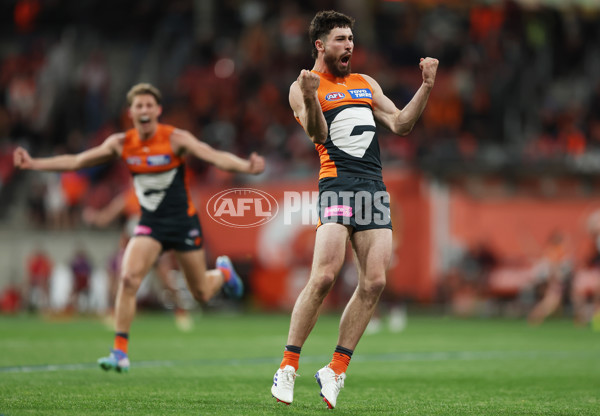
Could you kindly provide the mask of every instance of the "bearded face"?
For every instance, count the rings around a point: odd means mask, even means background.
[[[336,77],[342,78],[345,77],[351,73],[350,55],[340,57],[339,55],[330,54],[326,52],[324,55],[324,61],[330,73]]]
[[[343,78],[351,73],[351,67],[350,62],[353,50],[353,35],[350,28],[333,28],[327,36],[327,37],[323,42],[323,60],[329,72],[334,76]]]

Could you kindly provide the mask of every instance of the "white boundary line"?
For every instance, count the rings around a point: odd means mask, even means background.
[[[435,352],[414,352],[358,355],[352,361],[357,362],[408,362],[431,361],[462,361],[524,359],[571,358],[580,359],[593,357],[600,358],[600,354],[596,351],[585,350],[587,351],[457,351]],[[134,368],[170,367],[183,366],[218,366],[272,364],[277,365],[280,361],[280,357],[258,358],[234,359],[175,360],[138,361],[134,362]],[[99,368],[96,363],[78,363],[72,364],[29,365],[0,367],[0,373],[32,373],[85,370]],[[331,356],[303,356],[302,361],[306,363],[323,362],[329,360]]]

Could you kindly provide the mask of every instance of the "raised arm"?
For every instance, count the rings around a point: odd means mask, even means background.
[[[67,154],[44,158],[32,158],[24,148],[18,147],[13,154],[13,159],[15,167],[22,169],[53,171],[63,171],[76,170],[87,167],[93,166],[107,162],[119,156],[121,152],[123,140],[125,135],[121,133],[110,135],[101,145],[89,149],[77,154]]]
[[[320,82],[320,77],[316,74],[307,70],[302,70],[297,80],[291,85],[289,95],[289,102],[291,107],[294,112],[294,116],[298,118],[300,122],[310,139],[315,143],[322,144],[326,141],[328,134],[328,127],[319,102],[317,92]]]
[[[374,116],[377,121],[396,134],[401,135],[406,135],[411,132],[416,122],[422,113],[427,103],[429,96],[434,84],[438,65],[438,60],[433,58],[421,58],[419,66],[422,72],[423,82],[411,100],[402,110],[398,109],[392,101],[385,95],[377,82],[372,78],[366,75],[362,75],[370,84],[373,89],[373,94]]]
[[[176,129],[171,136],[174,151],[179,154],[188,153],[223,170],[251,174],[259,174],[263,172],[265,165],[264,158],[253,152],[248,159],[243,159],[229,152],[217,150],[206,143],[199,140],[187,131]]]

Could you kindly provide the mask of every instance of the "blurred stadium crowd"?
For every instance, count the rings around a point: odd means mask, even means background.
[[[385,131],[379,132],[384,166],[413,167],[442,177],[453,172],[480,173],[551,172],[569,175],[592,174],[600,171],[600,10],[588,1],[553,2],[504,0],[494,1],[216,0],[13,0],[0,3],[0,190],[2,218],[18,192],[26,193],[29,227],[77,228],[85,205],[101,206],[128,187],[127,173],[117,164],[74,173],[30,177],[26,191],[18,186],[26,179],[12,168],[12,149],[23,144],[35,156],[78,152],[99,142],[113,132],[129,128],[124,93],[136,82],[151,82],[162,90],[164,111],[161,120],[190,131],[213,146],[244,155],[256,150],[268,159],[268,172],[257,180],[315,178],[319,163],[313,147],[292,115],[287,101],[289,86],[301,69],[312,66],[306,29],[316,9],[336,9],[357,17],[353,71],[371,74],[398,106],[408,101],[420,83],[419,58],[428,55],[440,59],[440,70],[425,114],[409,137],[389,137]],[[192,163],[196,181],[228,184],[241,179],[219,174],[200,163]]]
[[[409,138],[381,139],[384,158],[398,163],[463,164],[504,167],[596,152],[600,141],[600,28],[597,10],[573,6],[560,9],[548,6],[526,7],[515,1],[425,1],[243,1],[179,0],[175,1],[18,0],[1,3],[0,126],[3,158],[17,142],[28,145],[36,155],[67,151],[76,152],[104,138],[107,133],[129,127],[124,111],[124,94],[131,85],[142,80],[156,84],[164,94],[165,121],[186,128],[210,144],[245,154],[255,150],[269,157],[272,175],[313,175],[317,158],[290,113],[286,92],[301,68],[309,68],[312,63],[308,50],[307,26],[316,9],[337,8],[358,15],[353,70],[373,75],[397,104],[405,103],[420,81],[417,67],[419,56],[436,56],[443,64],[425,118]],[[14,174],[9,163],[2,163],[1,180],[6,185]]]

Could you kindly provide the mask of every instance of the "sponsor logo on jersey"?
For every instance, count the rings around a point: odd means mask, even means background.
[[[147,159],[147,164],[150,166],[159,166],[168,165],[171,161],[171,156],[167,154],[163,154],[165,155],[156,155],[148,156]]]
[[[365,98],[372,99],[372,93],[370,89],[351,89],[353,90],[348,90],[349,93],[353,99],[358,99]]]
[[[143,164],[142,163],[142,161],[140,157],[135,156],[131,156],[126,159],[126,163],[129,165],[135,165],[135,166]]]
[[[325,98],[328,101],[337,101],[342,99],[345,98],[345,94],[342,92],[333,92],[328,94],[327,94]]]

